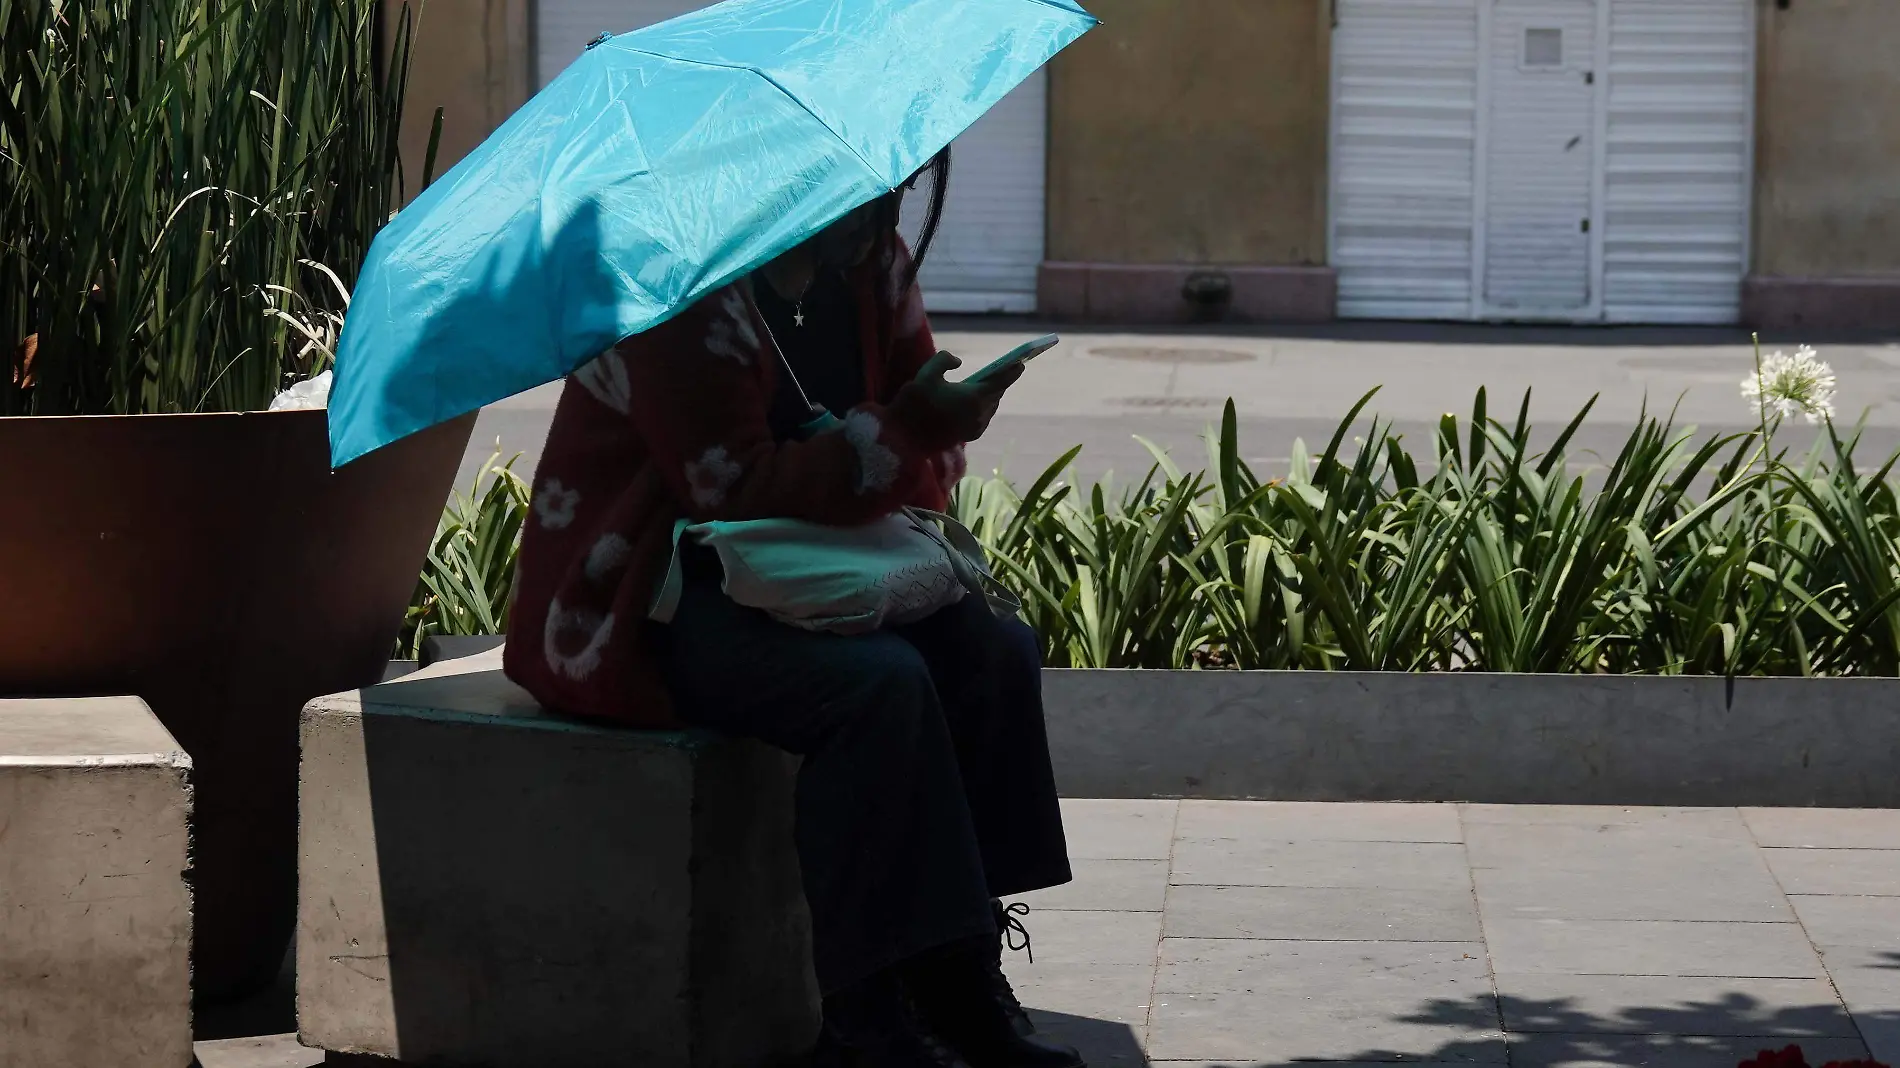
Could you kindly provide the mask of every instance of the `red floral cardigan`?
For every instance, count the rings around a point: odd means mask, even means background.
[[[918,288],[894,292],[907,260],[888,269],[869,265],[854,272],[867,391],[872,400],[847,413],[840,427],[804,441],[776,441],[767,421],[780,372],[764,326],[742,283],[714,292],[674,319],[623,341],[568,377],[534,481],[531,512],[524,530],[505,656],[506,674],[545,706],[569,714],[655,727],[679,723],[647,643],[651,602],[670,559],[674,522],[789,517],[839,525],[867,522],[908,504],[941,509],[964,468],[963,447],[905,385],[935,351]]]

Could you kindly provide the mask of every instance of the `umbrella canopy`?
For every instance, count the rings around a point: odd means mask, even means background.
[[[467,157],[398,214],[375,240],[361,272],[339,344],[329,417],[333,464],[341,464],[405,435],[563,376],[624,337],[646,330],[810,237],[853,208],[898,187],[1016,85],[1096,22],[1067,0],[729,0],[716,6],[623,36],[604,36]]]

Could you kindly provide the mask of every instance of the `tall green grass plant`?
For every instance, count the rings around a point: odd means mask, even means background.
[[[384,42],[375,0],[0,0],[0,343],[0,414],[120,414],[263,409],[286,384],[321,371],[328,354],[279,314],[291,292],[311,304],[296,311],[315,322],[342,310],[335,293],[351,284],[372,237],[402,198],[397,143],[412,24],[406,4]],[[334,286],[312,265],[328,264],[340,277]]]
[[[1354,440],[1369,393],[1316,457],[1296,442],[1287,477],[1262,480],[1241,458],[1233,406],[1210,434],[1205,472],[1186,474],[1158,449],[1148,478],[1119,497],[1099,487],[1080,496],[1066,478],[1073,453],[1052,466],[1023,494],[1000,478],[966,480],[953,507],[997,556],[1000,573],[1022,594],[1052,666],[1268,668],[1779,675],[1900,675],[1900,506],[1890,480],[1895,458],[1864,474],[1854,464],[1857,435],[1829,432],[1798,462],[1774,450],[1772,422],[1752,434],[1704,436],[1647,412],[1606,467],[1585,475],[1567,452],[1589,404],[1541,451],[1532,451],[1527,395],[1508,422],[1491,415],[1481,389],[1466,420],[1447,416],[1421,456],[1374,418]]]

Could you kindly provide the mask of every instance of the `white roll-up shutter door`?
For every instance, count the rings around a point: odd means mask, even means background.
[[[950,184],[944,214],[919,278],[932,311],[1029,313],[1036,310],[1037,273],[1045,251],[1046,75],[1039,70],[1004,98],[952,144]],[[907,233],[915,234],[921,197],[906,199]]]
[[[1340,316],[1376,318],[1483,318],[1664,323],[1730,323],[1739,318],[1740,286],[1748,265],[1752,175],[1755,20],[1753,0],[1338,0],[1333,92],[1331,262],[1338,272]],[[1592,9],[1605,33],[1592,36],[1585,9]],[[1554,56],[1555,78],[1541,68]],[[1481,26],[1492,31],[1479,49]]]
[[[1332,151],[1331,261],[1338,273],[1338,313],[1343,317],[1398,318],[1465,318],[1472,310],[1474,170],[1478,59],[1477,0],[1338,0],[1335,36]]]
[[[1034,312],[1037,272],[1044,255],[1045,206],[1046,77],[1039,71],[996,105],[953,144],[952,179],[944,217],[921,276],[930,310],[958,312]],[[702,0],[539,0],[536,26],[538,75],[543,86],[570,63],[603,31],[624,33],[707,6]],[[915,213],[906,207],[914,234]]]
[[[1598,157],[1596,60],[1599,0],[1492,0],[1486,45],[1480,162],[1480,314],[1486,317],[1559,320],[1596,317],[1591,221],[1594,208],[1593,185]]]
[[[1739,319],[1741,281],[1747,269],[1753,133],[1754,7],[1750,0],[1612,0],[1605,188],[1604,317],[1612,322],[1731,323]]]

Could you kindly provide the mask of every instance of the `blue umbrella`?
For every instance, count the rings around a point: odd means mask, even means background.
[[[341,465],[385,443],[565,375],[623,337],[645,331],[808,238],[853,208],[895,188],[1050,57],[1096,23],[1069,0],[731,0],[625,36],[605,35],[475,150],[398,214],[372,243],[340,338],[329,416],[333,464]]]

